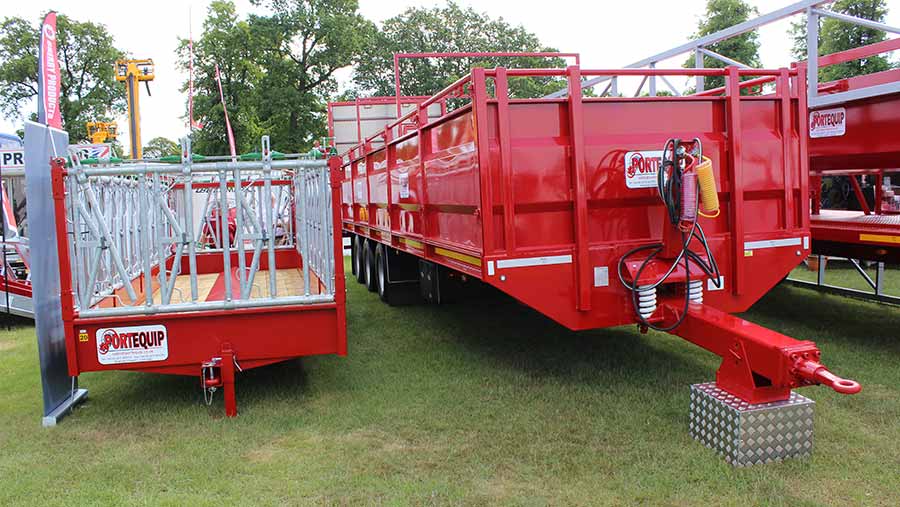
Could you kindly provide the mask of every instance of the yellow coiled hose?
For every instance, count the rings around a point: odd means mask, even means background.
[[[699,184],[702,209],[698,210],[700,215],[709,218],[717,217],[720,213],[719,202],[715,179],[711,161],[709,158],[704,156],[701,163],[695,167],[697,178]]]

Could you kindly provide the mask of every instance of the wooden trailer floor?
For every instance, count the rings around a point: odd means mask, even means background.
[[[302,270],[297,268],[276,269],[276,290],[277,296],[297,296],[304,295],[304,280]],[[223,272],[197,275],[198,301],[213,301],[222,300],[225,294],[225,280]],[[257,299],[269,296],[269,288],[270,278],[268,270],[259,270],[254,278],[250,299]],[[191,294],[190,275],[179,275],[176,280],[171,303],[189,302]],[[319,294],[319,285],[318,278],[310,271],[310,294]],[[236,267],[232,274],[232,291],[234,298],[238,296],[239,286]],[[158,288],[153,295],[154,301],[160,301],[160,291]]]

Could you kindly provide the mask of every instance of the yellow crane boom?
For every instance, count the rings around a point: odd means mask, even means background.
[[[152,59],[121,59],[116,61],[116,80],[125,83],[129,117],[129,127],[132,159],[142,159],[142,149],[140,127],[140,112],[138,83],[142,81],[146,83],[148,96],[150,95],[149,84],[154,78],[154,65]]]

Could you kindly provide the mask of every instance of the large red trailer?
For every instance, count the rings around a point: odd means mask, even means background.
[[[59,273],[62,328],[68,374],[74,378],[84,372],[118,370],[197,376],[209,401],[215,389],[223,389],[226,415],[237,415],[234,385],[236,372],[303,356],[326,354],[346,355],[346,324],[340,223],[332,218],[339,215],[338,157],[329,160],[275,159],[264,136],[260,161],[192,162],[189,143],[184,144],[181,164],[139,163],[94,167],[80,164],[77,154],[70,154],[75,165],[67,169],[63,157],[51,161],[54,215],[50,224],[32,224],[33,230],[49,225],[55,230]],[[53,318],[51,311],[38,312],[39,325]]]
[[[637,69],[584,70],[574,65],[564,69],[476,69],[360,145],[344,168],[341,196],[341,214],[344,230],[353,235],[354,270],[358,279],[389,301],[405,288],[418,287],[427,300],[440,301],[457,281],[470,278],[492,285],[572,330],[634,324],[667,330],[723,357],[717,376],[718,387],[749,403],[787,400],[793,387],[821,383],[846,394],[859,391],[859,384],[833,376],[821,364],[815,343],[798,341],[730,315],[748,309],[810,253],[805,81],[794,70],[716,69],[682,70]],[[700,218],[689,235],[677,230],[660,198],[658,171],[662,166],[670,179],[687,164],[666,141],[681,138],[689,159],[709,158],[722,207],[718,218]],[[724,76],[727,85],[723,96],[585,98],[580,91],[583,76],[664,76],[668,75]],[[562,78],[568,83],[568,98],[514,99],[508,95],[509,80],[538,76]],[[738,81],[747,75],[774,78],[775,93],[764,96],[741,96]],[[471,100],[435,120],[424,113],[431,104],[453,97]]]

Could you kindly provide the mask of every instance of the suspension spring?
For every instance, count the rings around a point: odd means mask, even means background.
[[[650,288],[639,288],[638,293],[638,301],[639,315],[645,320],[651,317],[657,307],[657,298],[655,286]]]
[[[688,291],[688,296],[691,302],[695,303],[702,304],[703,300],[703,280],[691,280],[689,284]]]

